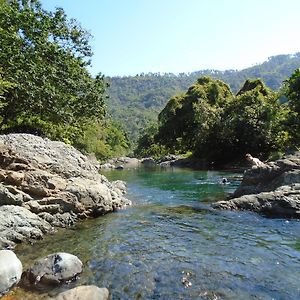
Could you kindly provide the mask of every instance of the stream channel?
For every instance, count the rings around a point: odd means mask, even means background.
[[[211,208],[210,204],[219,199],[224,199],[228,193],[232,193],[240,183],[242,175],[237,173],[221,171],[199,171],[172,168],[166,169],[150,169],[141,168],[133,170],[108,171],[103,174],[110,180],[123,180],[127,182],[128,192],[126,196],[134,202],[132,207],[94,219],[81,222],[71,229],[62,229],[53,235],[48,235],[33,245],[22,245],[15,249],[25,268],[30,266],[34,260],[54,252],[68,252],[78,256],[84,264],[84,271],[77,282],[70,284],[69,288],[76,285],[91,284],[108,288],[112,299],[282,299],[300,299],[300,222],[296,220],[275,219],[267,218],[251,212],[218,211]],[[19,289],[17,293],[23,295],[24,299],[43,299],[46,291],[32,292]],[[228,184],[220,184],[222,177],[228,178]],[[57,293],[58,288],[49,293]],[[63,285],[60,290],[67,288]]]

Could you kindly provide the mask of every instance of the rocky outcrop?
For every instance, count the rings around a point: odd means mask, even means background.
[[[294,153],[296,154],[286,156],[274,162],[267,163],[261,167],[253,167],[245,172],[241,185],[234,193],[230,199],[225,201],[220,201],[212,205],[216,208],[239,210],[250,210],[270,216],[275,217],[279,217],[300,218],[300,152]]]
[[[15,254],[15,253],[9,250],[0,250],[0,297],[8,291],[11,287],[19,282],[21,278],[22,272],[22,264]]]
[[[79,219],[99,216],[125,207],[132,203],[124,197],[126,190],[125,184],[121,182],[109,182],[105,176],[99,174],[99,164],[89,159],[74,148],[61,142],[53,141],[29,134],[11,134],[0,136],[0,249],[21,241],[40,238],[54,226],[64,227],[72,225]],[[1,219],[1,214],[7,216]]]

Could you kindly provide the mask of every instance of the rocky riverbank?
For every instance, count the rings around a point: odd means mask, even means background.
[[[249,210],[273,217],[279,217],[296,218],[300,219],[300,152],[296,152],[295,154],[286,156],[274,162],[265,163],[262,167],[253,167],[245,172],[240,186],[228,200],[218,202],[212,205],[215,208],[221,209],[242,210]]]
[[[28,290],[35,291],[43,291],[43,295],[40,296],[41,299],[66,300],[82,299],[105,300],[109,299],[109,292],[106,288],[102,288],[92,285],[78,286],[74,288],[70,288],[70,283],[77,281],[78,277],[82,272],[84,267],[82,261],[76,256],[69,253],[60,252],[51,254],[36,260],[27,270],[23,270],[22,262],[18,258],[12,250],[0,250],[0,297],[7,294],[3,299],[23,299],[15,295],[17,290],[10,292],[10,289],[14,287],[21,287]],[[60,287],[61,292],[55,292],[55,287]],[[52,296],[49,296],[49,291]]]
[[[125,207],[131,204],[131,201],[125,198],[126,188],[125,183],[121,181],[109,182],[105,176],[99,174],[99,164],[89,159],[74,148],[62,142],[53,141],[29,134],[9,134],[0,136],[0,249],[12,247],[17,243],[24,241],[30,241],[42,238],[43,234],[51,231],[56,227],[66,227],[74,224],[77,220],[89,217],[96,217]]]
[[[147,167],[152,167],[157,166],[162,168],[173,167],[182,167],[204,169],[209,167],[208,165],[201,161],[193,159],[187,158],[183,158],[182,156],[178,155],[169,154],[169,155],[164,156],[159,159],[155,159],[151,157],[144,158],[140,159],[128,157],[121,157],[110,159],[105,163],[99,166],[102,169],[120,169],[118,170],[137,168],[142,166]]]

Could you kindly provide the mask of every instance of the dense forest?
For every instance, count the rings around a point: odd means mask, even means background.
[[[260,78],[265,82],[266,86],[274,90],[278,90],[281,86],[283,81],[291,75],[295,69],[300,66],[300,52],[292,55],[279,55],[271,57],[265,62],[240,71],[234,70],[219,71],[217,70],[203,70],[187,74],[183,73],[176,75],[170,73],[166,74],[152,73],[133,76],[115,77],[106,77],[110,85],[108,90],[109,98],[107,101],[108,110],[115,120],[126,125],[126,130],[133,141],[136,141],[140,132],[141,128],[146,127],[149,122],[156,122],[158,113],[161,111],[171,97],[185,91],[201,76],[208,76],[215,79],[220,79],[229,85],[233,93],[237,93],[246,80]]]
[[[290,78],[284,81],[282,88],[278,91],[274,91],[266,86],[260,79],[246,80],[242,88],[235,95],[227,84],[220,80],[205,76],[199,78],[196,83],[190,86],[186,92],[172,97],[158,116],[158,122],[147,128],[139,140],[136,151],[137,155],[158,157],[170,153],[180,154],[191,153],[193,157],[217,165],[221,165],[227,162],[241,159],[247,152],[267,159],[284,152],[297,149],[300,145],[300,67],[293,72]]]
[[[0,0],[0,133],[17,132],[24,132],[37,134],[58,140],[62,140],[75,146],[84,152],[95,154],[97,158],[102,159],[115,155],[120,155],[126,152],[128,147],[128,140],[118,125],[107,117],[105,104],[107,84],[100,73],[94,79],[87,70],[91,62],[92,52],[89,44],[90,34],[82,28],[76,20],[68,18],[63,9],[59,8],[52,12],[44,11],[39,0]]]

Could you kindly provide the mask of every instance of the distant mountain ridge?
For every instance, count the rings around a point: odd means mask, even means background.
[[[202,70],[189,73],[181,73],[177,75],[170,73],[163,74],[155,73],[139,74],[135,76],[113,77],[105,77],[110,85],[108,90],[109,98],[107,102],[108,111],[117,122],[121,123],[133,142],[136,140],[141,129],[146,127],[151,122],[156,121],[157,116],[172,96],[184,92],[201,76],[209,76],[213,78],[222,80],[229,85],[235,94],[242,86],[246,79],[250,79],[261,78],[267,86],[274,90],[278,90],[282,84],[282,82],[290,76],[295,69],[300,67],[300,52],[293,54],[285,54],[269,57],[267,61],[242,70],[227,70],[223,71],[215,70]]]

